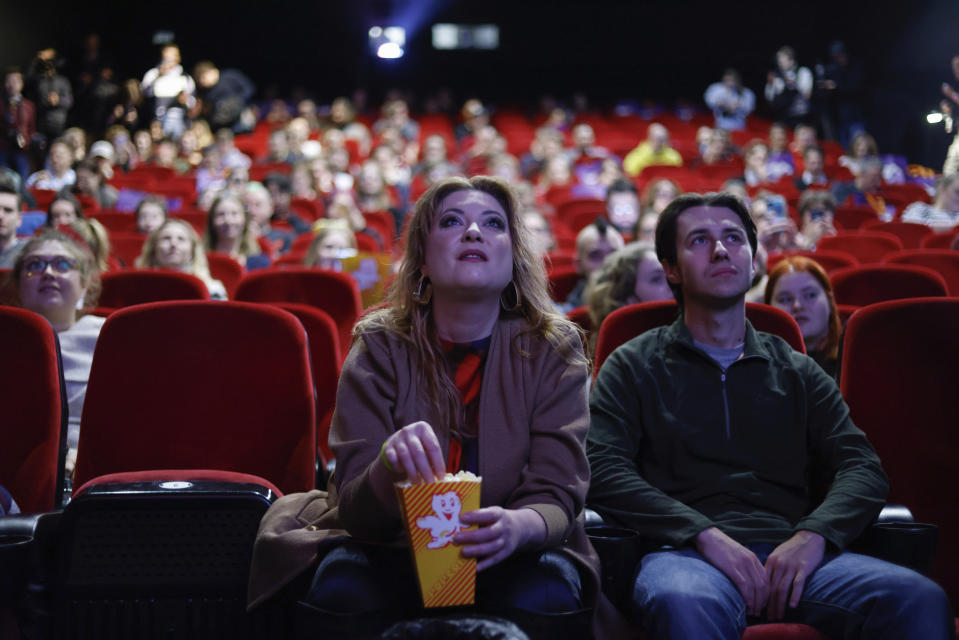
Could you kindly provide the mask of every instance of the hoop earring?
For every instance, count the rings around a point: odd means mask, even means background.
[[[411,295],[414,302],[422,306],[426,306],[430,303],[432,295],[432,286],[430,281],[425,275],[421,275],[416,287]]]
[[[517,311],[521,305],[521,298],[520,293],[514,281],[511,280],[501,294],[500,300],[502,309],[508,312]],[[513,293],[509,293],[511,288]]]

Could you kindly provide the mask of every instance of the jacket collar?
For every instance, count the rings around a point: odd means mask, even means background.
[[[692,335],[684,321],[684,316],[681,314],[666,330],[666,336],[668,344],[675,344],[694,351],[708,358],[704,352],[695,345]],[[743,358],[756,357],[771,360],[771,355],[759,337],[757,332],[747,318],[745,322],[746,331],[745,336]]]

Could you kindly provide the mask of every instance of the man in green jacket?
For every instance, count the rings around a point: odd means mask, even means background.
[[[592,474],[588,503],[603,516],[636,529],[647,540],[664,546],[643,558],[631,593],[632,616],[655,638],[739,638],[748,622],[785,619],[810,624],[835,637],[904,638],[952,638],[952,615],[946,595],[936,584],[909,569],[842,550],[872,522],[883,506],[889,485],[873,448],[853,422],[836,385],[809,357],[795,352],[780,338],[755,331],[745,318],[745,297],[755,270],[756,230],[743,203],[731,195],[687,195],[675,199],[664,211],[656,229],[656,249],[682,312],[675,324],[647,332],[618,349],[603,364],[592,393],[588,451]],[[817,504],[812,499],[818,486],[829,488]]]

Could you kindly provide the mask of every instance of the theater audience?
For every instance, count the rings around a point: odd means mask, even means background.
[[[22,306],[46,318],[57,333],[60,344],[69,413],[66,466],[67,473],[72,474],[75,462],[82,410],[94,349],[104,318],[91,315],[82,315],[78,310],[81,305],[91,307],[95,305],[100,288],[99,272],[93,255],[81,240],[55,229],[43,229],[26,244],[14,264],[13,273]]]
[[[546,217],[536,209],[528,208],[522,211],[521,218],[522,222],[530,234],[530,247],[536,255],[544,257],[555,248],[555,241],[550,224]]]
[[[863,167],[863,161],[868,158],[873,158],[878,157],[879,153],[878,145],[872,135],[864,131],[861,131],[853,136],[849,144],[849,152],[841,156],[838,160],[839,165],[847,168],[854,176],[859,174]]]
[[[704,101],[714,114],[716,127],[729,131],[742,130],[746,128],[746,118],[755,108],[755,94],[748,88],[743,86],[740,74],[737,70],[729,68],[724,71],[721,82],[710,85],[705,92]]]
[[[161,226],[163,222],[167,219],[168,213],[167,204],[165,199],[154,196],[147,196],[138,203],[134,211],[136,219],[136,225],[139,232],[147,234],[151,233]]]
[[[226,299],[226,290],[223,283],[211,276],[203,245],[197,233],[189,223],[176,218],[168,218],[161,226],[147,237],[141,254],[136,261],[136,266],[142,268],[157,268],[178,271],[195,276],[204,282],[212,299]]]
[[[765,291],[764,302],[777,307],[791,314],[799,325],[808,354],[831,376],[836,378],[838,371],[838,350],[841,337],[842,327],[830,281],[824,269],[812,259],[800,256],[790,256],[778,262],[769,273]]]
[[[803,171],[799,176],[795,178],[794,183],[799,191],[804,191],[810,187],[817,188],[828,188],[830,181],[824,170],[825,165],[824,160],[824,151],[818,146],[812,145],[805,148],[802,154],[803,162]]]
[[[0,268],[10,268],[22,248],[27,243],[27,238],[17,238],[17,230],[22,221],[22,215],[21,211],[22,201],[19,191],[10,180],[0,180]]]
[[[635,185],[629,180],[621,179],[613,182],[607,190],[605,199],[606,213],[607,218],[615,229],[622,233],[631,233],[639,220],[640,214],[640,202]]]
[[[25,186],[30,189],[59,191],[66,187],[73,185],[76,181],[76,174],[72,167],[73,161],[71,150],[63,140],[56,140],[51,144],[47,159],[46,167],[30,175],[25,182]]]

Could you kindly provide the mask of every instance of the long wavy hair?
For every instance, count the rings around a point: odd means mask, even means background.
[[[778,280],[784,275],[789,273],[806,272],[813,276],[823,289],[828,301],[829,311],[828,331],[822,351],[827,359],[837,359],[842,327],[831,283],[827,274],[821,265],[813,259],[802,256],[789,256],[779,261],[769,273],[764,298],[765,304],[773,304],[773,295]],[[811,350],[814,345],[807,345]]]
[[[164,223],[149,235],[144,243],[141,254],[135,261],[135,265],[139,268],[161,268],[156,257],[156,252],[159,236],[165,228],[171,225],[178,225],[185,230],[191,242],[191,259],[190,266],[184,270],[207,282],[212,279],[202,242],[191,224],[181,219],[170,217]]]
[[[516,310],[500,310],[500,319],[519,316],[525,319],[527,328],[522,332],[545,338],[572,364],[588,364],[582,352],[582,335],[577,326],[555,311],[548,293],[544,261],[533,252],[530,235],[518,216],[516,198],[507,182],[499,178],[487,176],[461,177],[455,176],[441,180],[429,188],[417,202],[409,222],[404,256],[394,280],[388,291],[386,307],[371,313],[360,320],[354,329],[353,341],[365,332],[386,331],[394,333],[411,344],[420,378],[420,387],[429,403],[438,408],[439,417],[456,430],[462,416],[462,409],[459,392],[450,376],[445,353],[441,345],[430,304],[420,304],[413,299],[421,277],[421,268],[425,261],[427,243],[442,201],[452,193],[467,190],[480,191],[493,197],[502,207],[506,217],[511,240],[513,263],[512,281],[520,298]],[[520,358],[529,356],[515,342],[512,347]]]

